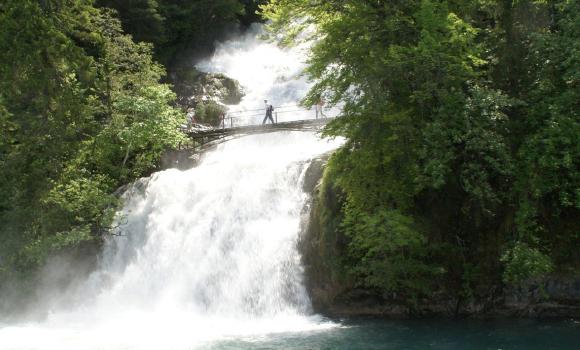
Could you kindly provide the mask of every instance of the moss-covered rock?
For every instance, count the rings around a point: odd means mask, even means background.
[[[219,126],[222,121],[225,114],[227,110],[224,105],[214,101],[210,100],[211,101],[204,101],[197,103],[194,110],[194,114],[196,122],[213,126]]]
[[[299,248],[302,254],[302,258],[305,271],[305,284],[311,298],[313,307],[316,312],[329,313],[340,294],[352,286],[342,268],[343,264],[340,260],[346,245],[346,239],[338,229],[338,224],[340,220],[340,193],[332,186],[330,181],[323,181],[323,175],[326,163],[330,155],[326,154],[313,160],[306,172],[303,189],[312,194],[312,201],[310,205],[310,213],[307,225],[299,242]]]
[[[175,91],[178,96],[178,103],[185,108],[196,108],[197,105],[212,102],[219,104],[234,105],[239,103],[244,95],[244,91],[238,81],[219,73],[205,73],[191,67],[183,67],[175,70],[171,75],[171,79],[174,85]]]

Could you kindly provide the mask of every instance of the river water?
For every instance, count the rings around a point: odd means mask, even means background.
[[[558,350],[578,349],[580,333],[580,324],[571,320],[565,321],[500,320],[490,321],[464,321],[419,320],[399,321],[377,320],[340,320],[340,326],[325,330],[274,334],[242,339],[220,341],[202,348],[216,350],[260,349],[315,350],[421,350],[425,349],[446,350],[496,350],[500,349],[543,350],[551,349]]]
[[[225,143],[205,155],[197,167],[186,171],[166,170],[140,182],[125,194],[125,206],[117,215],[118,228],[105,244],[96,271],[81,279],[70,290],[55,292],[48,287],[39,289],[37,303],[49,310],[43,316],[0,324],[0,350],[42,349],[50,350],[227,349],[574,349],[580,343],[578,323],[568,320],[548,322],[532,321],[471,322],[429,321],[332,320],[313,313],[303,282],[303,270],[296,244],[306,217],[308,196],[301,187],[310,159],[340,147],[341,140],[322,140],[313,132],[281,132],[241,138]],[[304,52],[281,50],[256,38],[258,31],[248,36],[222,44],[213,58],[198,65],[208,71],[223,71],[239,79],[247,90],[247,96],[238,108],[252,109],[267,95],[281,104],[296,102],[308,89],[309,83],[299,76]],[[62,263],[51,268],[74,270],[76,266]],[[292,58],[287,60],[264,59],[269,54]]]

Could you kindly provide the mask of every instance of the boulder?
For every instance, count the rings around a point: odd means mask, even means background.
[[[200,103],[214,102],[219,104],[234,105],[239,103],[244,96],[244,92],[239,82],[220,73],[205,73],[191,67],[183,67],[175,70],[171,75],[171,81],[173,82],[175,91],[178,97],[178,103],[185,108],[194,108]]]

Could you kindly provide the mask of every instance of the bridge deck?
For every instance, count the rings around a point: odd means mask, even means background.
[[[186,131],[188,136],[194,139],[223,137],[233,135],[243,135],[265,133],[287,130],[301,131],[316,130],[325,125],[331,118],[319,118],[321,119],[301,120],[296,121],[280,122],[275,124],[257,125],[253,125],[225,128],[195,129]]]

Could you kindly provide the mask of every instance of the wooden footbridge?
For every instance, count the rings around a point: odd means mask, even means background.
[[[275,123],[271,123],[255,125],[249,125],[235,126],[233,121],[242,119],[240,115],[233,115],[222,120],[220,127],[211,127],[195,124],[183,130],[191,140],[192,140],[201,148],[214,145],[239,137],[250,135],[276,132],[283,131],[318,131],[332,119],[327,117],[312,119],[299,120],[278,122],[278,113],[275,113]],[[283,111],[279,113],[291,113],[305,110]]]
[[[201,147],[218,144],[235,138],[249,135],[269,133],[283,131],[318,131],[332,118],[318,118],[320,119],[301,120],[281,122],[272,124],[239,126],[231,127],[214,128],[204,127],[193,127],[189,128],[185,131],[189,138],[196,142]]]

